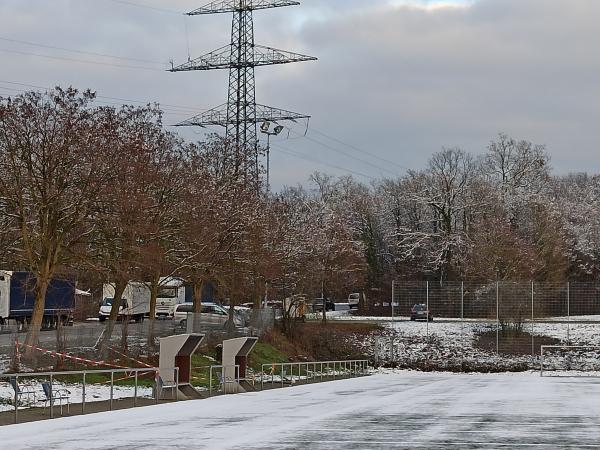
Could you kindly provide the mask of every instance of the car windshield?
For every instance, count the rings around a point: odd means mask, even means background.
[[[193,312],[193,304],[181,304],[177,306],[177,312],[184,313],[189,313]]]
[[[104,299],[101,305],[102,306],[112,306],[113,302],[114,302],[114,298],[107,298],[109,297],[105,298]],[[121,302],[121,308],[126,308],[127,306],[127,301],[126,299],[122,299]]]
[[[427,309],[426,305],[421,304],[419,305],[414,305],[413,308],[416,311],[425,311]]]
[[[212,304],[214,305],[203,305],[202,308],[202,313],[208,313],[220,315],[228,315],[227,311],[225,311],[222,307]]]

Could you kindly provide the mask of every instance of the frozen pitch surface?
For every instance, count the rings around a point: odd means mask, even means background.
[[[323,384],[173,404],[5,427],[0,428],[0,447],[19,449],[194,449],[390,449],[413,448],[432,449],[511,448],[600,448],[600,380],[593,378],[540,378],[538,374],[481,375],[425,374],[406,372]]]

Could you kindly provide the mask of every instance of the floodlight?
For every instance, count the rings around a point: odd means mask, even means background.
[[[261,131],[265,133],[269,131],[270,125],[271,125],[269,121],[266,121],[261,124]]]
[[[284,127],[285,126],[279,125],[274,128],[274,134],[277,135],[278,135],[283,131]]]

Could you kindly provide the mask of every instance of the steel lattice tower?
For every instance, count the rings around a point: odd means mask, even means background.
[[[221,126],[226,128],[226,136],[240,148],[258,155],[258,141],[257,124],[264,122],[275,122],[288,120],[309,119],[310,116],[262,105],[256,103],[255,90],[255,67],[315,60],[317,58],[254,44],[253,10],[257,10],[288,6],[299,5],[298,1],[278,0],[221,0],[215,1],[186,14],[191,16],[224,13],[233,13],[231,44],[169,70],[173,72],[220,69],[229,69],[229,86],[227,103],[202,113],[190,119],[180,123],[175,126]]]

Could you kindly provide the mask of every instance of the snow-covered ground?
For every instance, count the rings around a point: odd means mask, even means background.
[[[128,448],[145,449],[245,449],[296,449],[319,450],[340,449],[395,449],[406,448],[439,449],[496,448],[597,448],[600,435],[600,380],[587,378],[542,378],[535,374],[458,375],[434,373],[402,372],[328,383],[155,406],[10,426],[0,428],[1,447],[35,450],[57,449],[76,450]]]
[[[535,369],[539,369],[539,342],[535,345],[528,344],[532,339],[525,338],[520,342],[522,354],[496,354],[496,323],[492,321],[475,320],[458,322],[454,321],[414,322],[407,320],[385,321],[379,322],[385,329],[381,332],[377,332],[368,337],[357,337],[353,345],[382,363],[395,365],[402,368],[417,368],[425,370],[441,370],[495,372]],[[598,349],[573,350],[571,357],[567,362],[564,358],[554,358],[549,354],[544,363],[548,368],[590,370],[600,370],[600,323],[559,323],[555,321],[526,323],[522,329],[537,338],[553,338],[557,343],[584,346],[598,346]],[[477,338],[483,333],[491,334],[488,349],[475,345]],[[502,346],[511,341],[501,336],[498,343]],[[531,355],[535,349],[536,356]]]
[[[30,383],[24,382],[20,382],[20,388],[24,391],[28,391],[22,395],[21,403],[19,406],[21,409],[33,406],[43,406],[45,396],[41,385],[39,381],[35,381]],[[110,385],[106,384],[86,384],[86,402],[90,402],[105,401],[110,399]],[[6,381],[0,381],[0,412],[6,411],[14,409],[14,391],[11,385]],[[69,391],[69,400],[71,404],[76,403],[81,403],[83,394],[83,389],[81,384],[67,384],[55,382],[53,386],[54,393],[60,389],[65,389]],[[134,387],[124,386],[114,386],[113,391],[113,399],[134,398]],[[137,395],[140,399],[144,397],[148,398],[152,398],[152,388],[138,386]]]

